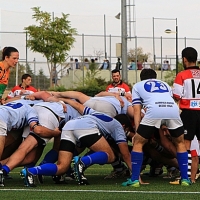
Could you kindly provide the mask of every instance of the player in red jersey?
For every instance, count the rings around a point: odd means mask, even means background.
[[[31,85],[31,75],[27,74],[23,74],[21,79],[22,81],[22,83],[21,84],[14,87],[12,89],[9,93],[7,97],[7,98],[11,98],[17,96],[22,95],[26,96],[24,95],[29,95],[35,92],[37,92],[37,89],[32,86]]]
[[[185,70],[178,73],[175,79],[173,86],[173,95],[175,99],[179,101],[179,105],[181,110],[182,110],[181,114],[181,118],[183,122],[184,128],[184,134],[185,144],[188,151],[188,156],[189,160],[188,163],[190,163],[191,156],[190,151],[191,142],[194,138],[195,134],[196,135],[198,140],[200,140],[200,126],[199,128],[200,120],[200,70],[198,66],[196,66],[197,59],[198,55],[197,51],[193,48],[192,47],[188,47],[182,50],[182,59],[183,65]],[[192,159],[191,180],[193,175],[194,178],[198,168],[198,162],[196,159]]]
[[[106,87],[106,91],[108,92],[117,93],[121,96],[125,96],[128,100],[132,101],[132,97],[130,89],[128,85],[121,80],[120,70],[115,69],[113,70],[112,71],[112,76],[113,82]]]

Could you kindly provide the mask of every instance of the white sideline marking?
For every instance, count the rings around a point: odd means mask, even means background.
[[[54,190],[38,189],[7,189],[9,188],[3,189],[4,188],[0,189],[0,191],[25,191],[42,192],[90,192],[99,193],[103,192],[110,193],[144,193],[148,194],[146,193],[157,194],[200,194],[200,192],[184,192],[168,191],[170,192],[164,191],[125,191],[127,190],[122,191],[116,190],[118,191],[114,190]]]

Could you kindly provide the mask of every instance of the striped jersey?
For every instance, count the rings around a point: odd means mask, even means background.
[[[173,95],[175,98],[180,100],[179,103],[180,109],[185,109],[200,110],[200,71],[199,67],[191,67],[177,74],[173,86]]]

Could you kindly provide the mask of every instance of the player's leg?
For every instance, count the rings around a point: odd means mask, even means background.
[[[154,126],[151,126],[140,124],[135,135],[133,142],[133,148],[131,154],[132,172],[131,178],[127,180],[128,181],[122,183],[122,186],[129,186],[138,187],[140,186],[139,181],[140,177],[140,173],[142,165],[143,159],[143,149],[144,143],[145,145],[153,132],[154,134],[155,128]],[[153,122],[154,121],[150,122],[153,123]]]
[[[20,166],[22,162],[28,154],[33,149],[37,146],[38,142],[38,140],[34,137],[31,135],[29,135],[21,144],[17,150],[10,156],[6,164],[2,166],[2,168],[7,175],[12,169],[13,169],[18,166]]]
[[[6,138],[7,134],[7,126],[5,122],[0,120],[0,161],[1,159],[5,145]]]
[[[179,169],[181,173],[181,185],[186,186],[190,185],[191,184],[189,179],[188,178],[188,173],[187,175],[188,167],[188,153],[186,149],[186,147],[184,141],[184,128],[183,128],[181,120],[177,119],[178,120],[168,120],[168,126],[170,133],[173,138],[174,143],[177,150],[177,158],[179,166]]]

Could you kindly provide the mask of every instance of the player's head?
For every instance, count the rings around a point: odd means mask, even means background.
[[[19,58],[19,53],[17,49],[13,47],[4,47],[2,51],[2,60],[7,63],[8,67],[15,67],[18,62]]]
[[[30,86],[31,82],[31,75],[29,74],[23,74],[21,78],[22,83],[26,85],[24,86]]]
[[[125,129],[123,130],[128,129],[128,131],[134,132],[134,130],[130,119],[128,115],[124,114],[119,114],[114,117],[117,121],[121,123],[124,128]]]
[[[113,83],[119,83],[121,79],[120,70],[116,69],[112,70],[112,75]]]
[[[184,68],[186,68],[191,65],[188,64],[192,63],[195,63],[196,64],[197,59],[198,55],[197,50],[192,47],[186,47],[186,48],[182,50],[182,59]]]
[[[156,79],[157,77],[157,76],[156,72],[152,69],[143,69],[140,74],[140,78],[142,82],[142,80],[152,79]]]

